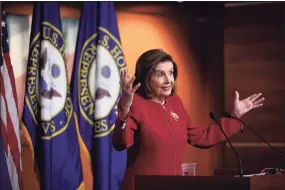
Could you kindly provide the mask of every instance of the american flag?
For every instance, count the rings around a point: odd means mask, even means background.
[[[5,12],[1,10],[2,14],[2,19],[1,23],[2,31],[1,36],[2,40],[2,51],[0,55],[0,121],[0,184],[0,189],[10,190],[17,190],[22,189],[22,174],[21,153],[20,130],[20,126],[17,106],[17,97],[15,85],[15,80],[12,66],[9,54],[8,37],[6,18]]]

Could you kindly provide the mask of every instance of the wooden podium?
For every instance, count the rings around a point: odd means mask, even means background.
[[[262,176],[242,177],[228,177],[206,176],[142,176],[138,175],[135,179],[135,190],[210,190],[214,189],[221,190],[285,190],[285,175],[277,174],[273,175]]]

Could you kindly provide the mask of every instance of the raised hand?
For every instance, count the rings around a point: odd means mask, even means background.
[[[239,94],[236,90],[235,92],[234,106],[233,110],[232,115],[238,118],[239,118],[246,113],[253,109],[263,106],[263,103],[262,103],[265,99],[264,97],[260,98],[260,97],[262,94],[263,93],[254,94],[242,100],[239,100]]]
[[[140,83],[139,83],[134,87],[133,88],[133,83],[135,79],[135,76],[133,76],[130,80],[127,71],[127,70],[121,72],[121,83],[120,81],[122,91],[122,95],[119,102],[119,107],[121,110],[124,118],[127,114],[128,113],[132,103],[134,94],[139,87],[140,87]]]

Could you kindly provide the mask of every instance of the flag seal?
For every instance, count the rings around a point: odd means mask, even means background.
[[[67,76],[64,55],[64,42],[63,35],[57,27],[48,22],[43,22],[42,33],[38,33],[32,40],[31,47],[31,55],[29,59],[29,64],[33,67],[28,67],[27,76],[27,93],[25,100],[31,113],[32,113],[34,122],[37,123],[39,117],[41,122],[40,124],[42,132],[40,137],[45,140],[49,140],[54,137],[64,132],[68,126],[73,113],[73,106],[67,84]],[[68,119],[61,119],[66,118]]]
[[[78,88],[79,86],[78,94],[80,105],[80,111],[83,116],[90,125],[94,126],[94,139],[108,135],[113,130],[116,118],[117,118],[117,103],[120,93],[120,84],[115,81],[120,81],[120,72],[126,69],[125,61],[122,49],[118,39],[112,35],[105,27],[99,27],[97,32],[90,36],[84,43],[80,56],[79,68],[80,74],[79,72]],[[95,111],[96,107],[101,109]]]

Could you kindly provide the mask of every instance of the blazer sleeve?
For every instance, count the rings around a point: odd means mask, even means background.
[[[120,109],[118,109],[118,115],[112,137],[112,143],[114,148],[119,151],[129,148],[134,144],[134,134],[137,130],[140,122],[140,114],[139,110],[138,101],[135,94],[132,105],[125,121],[122,121],[122,116]]]
[[[218,125],[214,124],[207,128],[199,124],[192,122],[184,106],[183,105],[181,99],[180,102],[184,113],[184,117],[188,118],[187,119],[187,139],[188,143],[194,146],[201,148],[208,148],[215,145],[216,144],[225,141],[226,139]],[[234,133],[238,132],[242,126],[240,122],[234,119],[224,117],[220,119],[220,123],[227,137],[231,137]]]

